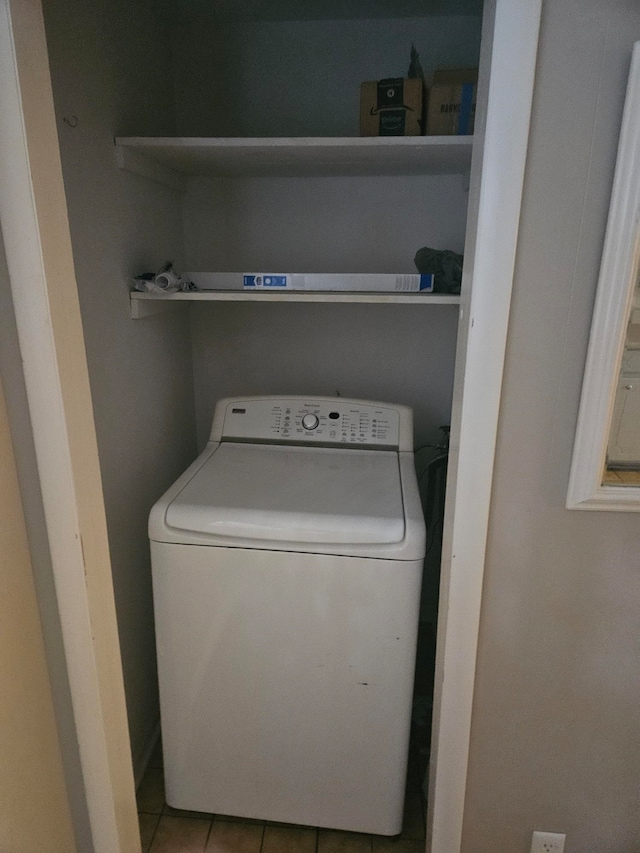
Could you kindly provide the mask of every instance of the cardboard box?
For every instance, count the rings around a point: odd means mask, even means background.
[[[473,133],[476,107],[477,69],[456,69],[449,71],[438,71],[434,73],[434,81],[429,91],[426,130],[427,135],[468,135]]]
[[[377,81],[369,81],[361,84],[360,112],[360,136],[404,136],[423,135],[424,102],[424,85],[421,79],[387,78]]]

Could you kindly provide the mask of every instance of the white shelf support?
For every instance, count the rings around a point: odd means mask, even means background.
[[[153,294],[132,293],[130,301],[130,315],[131,319],[142,319],[160,314],[173,313],[188,308],[189,303],[171,300],[166,296],[148,299],[141,299],[138,297],[153,297]]]
[[[156,162],[136,150],[116,145],[116,161],[119,168],[126,171],[137,174],[169,188],[183,192],[186,190],[187,182],[185,177],[172,169]]]

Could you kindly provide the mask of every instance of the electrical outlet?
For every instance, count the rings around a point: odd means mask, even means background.
[[[533,831],[530,853],[563,853],[566,838],[566,834]]]

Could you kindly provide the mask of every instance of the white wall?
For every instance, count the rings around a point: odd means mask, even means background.
[[[412,40],[418,48],[427,74],[437,67],[477,66],[480,34],[479,17],[438,17],[430,19],[282,22],[228,25],[186,24],[177,29],[176,72],[177,132],[186,135],[358,135],[359,82],[406,73]],[[271,393],[340,394],[405,403],[415,408],[417,437],[437,439],[439,425],[449,423],[457,310],[450,308],[363,306],[250,306],[217,304],[192,308],[193,353],[199,442],[206,440],[216,399],[228,394]],[[467,201],[463,177],[446,175],[426,177],[199,179],[190,181],[184,204],[185,263],[190,271],[377,272],[413,272],[415,251],[424,246],[463,252]]]
[[[0,849],[27,853],[46,844],[48,850],[69,853],[74,849],[92,850],[63,650],[34,450],[3,240],[0,232],[0,463],[2,512],[0,518],[0,689],[2,696],[0,716],[0,800],[3,804],[0,817]]]
[[[73,826],[78,847],[91,853],[91,835],[65,657],[46,525],[23,369],[3,240],[0,234],[0,374],[9,422],[28,541],[29,551],[52,698],[59,738],[64,745],[61,755]]]
[[[77,757],[72,719],[56,719],[56,713],[69,712],[65,671],[54,619],[55,593],[50,578],[48,585],[42,576],[42,562],[47,562],[48,548],[39,535],[27,537],[25,515],[34,518],[34,491],[40,496],[36,469],[32,463],[29,469],[31,494],[23,494],[18,479],[18,462],[14,454],[15,436],[22,445],[22,458],[33,452],[27,408],[19,398],[24,394],[21,361],[16,337],[3,240],[0,233],[0,433],[0,634],[0,800],[0,850],[25,853],[40,849],[56,853],[73,853],[77,843],[87,842],[78,797],[78,773],[73,764]],[[49,593],[43,627],[40,607],[44,591]],[[13,420],[11,433],[9,407],[13,401],[19,417]],[[65,741],[65,756],[60,751],[60,735]],[[29,546],[37,548],[33,565]],[[50,683],[49,669],[52,665],[56,670]],[[68,792],[69,782],[73,791],[71,803]]]
[[[157,719],[157,694],[146,520],[150,505],[195,455],[194,396],[201,444],[206,437],[215,400],[230,393],[332,393],[401,402],[414,406],[418,438],[436,438],[438,425],[449,422],[457,310],[451,307],[401,306],[199,305],[192,309],[192,352],[187,311],[131,322],[127,300],[131,276],[172,258],[180,268],[225,269],[291,264],[291,271],[336,270],[411,271],[414,252],[423,245],[463,250],[466,195],[461,177],[314,180],[194,181],[186,196],[184,222],[177,193],[115,168],[113,136],[192,134],[357,134],[359,85],[363,79],[405,74],[412,39],[421,52],[425,68],[477,64],[480,18],[460,18],[252,24],[221,33],[214,24],[173,27],[153,18],[150,1],[48,0],[44,3],[60,141],[102,469],[134,763],[138,765]],[[290,100],[273,111],[273,92]]]
[[[449,423],[457,317],[457,306],[278,304],[207,303],[192,307],[192,331],[194,352],[195,386],[199,444],[206,442],[216,399],[226,396],[258,394],[336,395],[413,405],[417,439],[438,438],[437,426]]]
[[[567,832],[566,853],[636,851],[640,834],[639,786],[640,780],[638,614],[640,610],[640,518],[634,514],[569,511],[564,509],[578,405],[632,43],[640,38],[640,6],[630,0],[545,0],[503,393],[483,603],[463,845],[464,853],[525,853],[533,829]]]
[[[438,426],[449,424],[458,308],[441,306],[273,305],[214,304],[192,307],[192,340],[199,442],[206,440],[216,398],[253,393],[333,394],[407,404],[414,408],[416,433],[421,440],[438,438]],[[463,252],[467,199],[462,176],[303,179],[198,179],[190,183],[184,206],[186,264],[190,271],[337,272],[415,272],[414,255],[424,245]]]
[[[191,23],[178,27],[176,37],[176,83],[177,125],[180,135],[211,136],[359,136],[359,94],[361,81],[406,76],[412,41],[419,51],[425,72],[429,75],[436,68],[477,66],[480,40],[480,16],[364,20],[266,22],[234,25]]]
[[[35,850],[46,850],[52,853],[71,853],[76,850],[48,676],[41,628],[4,396],[0,385],[0,478],[3,484],[0,505],[0,686],[2,697],[0,712],[0,751],[2,758],[0,769],[0,849],[17,853],[30,853]]]
[[[463,252],[468,195],[461,175],[437,176],[326,178],[197,179],[191,182],[185,200],[185,242],[186,262],[190,271],[374,272],[417,272],[413,260],[417,249],[426,246]]]
[[[119,134],[171,134],[174,130],[168,30],[149,15],[150,3],[48,0],[44,7],[65,183],[100,455],[134,765],[138,764],[158,721],[158,711],[151,585],[146,522],[150,506],[195,455],[195,443],[191,359],[187,315],[180,314],[132,322],[129,315],[130,276],[157,268],[166,258],[182,261],[180,210],[172,191],[116,169],[112,137]]]

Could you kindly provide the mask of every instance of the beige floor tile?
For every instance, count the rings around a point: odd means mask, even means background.
[[[370,835],[348,832],[322,829],[318,831],[318,853],[371,853],[372,847],[372,838]]]
[[[163,815],[160,819],[150,849],[150,853],[204,853],[211,822],[206,820],[182,818]]]
[[[315,853],[316,848],[317,830],[304,827],[266,825],[261,853]]]
[[[140,832],[142,853],[148,853],[152,839],[160,819],[160,816],[156,814],[147,814],[145,813],[138,816],[139,822],[139,828]]]
[[[145,813],[161,814],[165,803],[164,779],[162,769],[158,768],[149,768],[146,773],[141,783],[137,793],[137,799],[138,811]]]
[[[640,472],[636,471],[626,470],[617,470],[616,473],[618,477],[621,482],[627,485],[640,485]]]
[[[215,821],[212,827],[205,853],[260,853],[264,829],[262,825],[251,824],[234,821]]]
[[[391,837],[373,836],[373,853],[424,853],[425,847],[424,841],[420,840],[403,839],[399,837]]]

